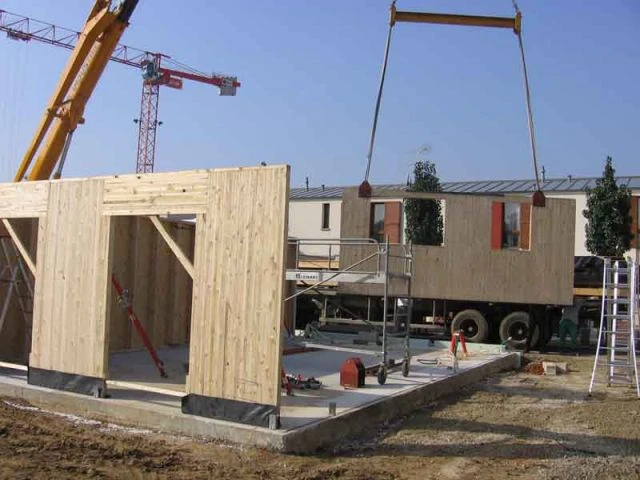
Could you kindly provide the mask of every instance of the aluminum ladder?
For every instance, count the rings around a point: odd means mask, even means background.
[[[590,395],[596,383],[603,383],[608,386],[619,385],[627,385],[635,388],[638,398],[640,398],[640,386],[638,382],[638,367],[636,355],[636,341],[635,337],[637,308],[638,280],[638,265],[630,257],[626,260],[617,260],[605,259],[604,264],[601,316],[597,348],[594,363],[589,389]]]

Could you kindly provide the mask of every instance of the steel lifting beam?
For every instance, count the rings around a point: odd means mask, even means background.
[[[397,22],[422,23],[441,24],[471,26],[483,27],[506,28],[510,28],[517,34],[521,34],[521,13],[518,11],[515,17],[503,17],[481,16],[464,15],[433,13],[429,13],[402,11],[397,11],[394,4],[390,10],[390,25],[394,25]]]

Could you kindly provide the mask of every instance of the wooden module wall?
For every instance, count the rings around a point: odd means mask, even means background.
[[[194,213],[197,217],[193,262],[193,294],[191,303],[190,364],[187,393],[279,406],[289,175],[289,166],[270,166],[35,182],[0,185],[0,218],[39,218],[33,335],[30,367],[100,378],[108,377],[108,350],[136,344],[110,289],[110,271],[115,272],[135,296],[134,307],[146,318],[155,342],[182,343],[185,339],[186,299],[190,292],[171,290],[167,284],[189,285],[182,266],[176,264],[147,218],[124,218],[120,217]],[[164,224],[189,259],[193,233],[174,230]],[[161,313],[180,319],[167,322]]]
[[[251,170],[245,172],[212,172],[210,187],[212,215],[197,217],[195,264],[199,282],[194,282],[194,296],[190,350],[190,369],[187,385],[187,393],[195,393],[208,396],[271,405],[279,405],[285,254],[287,238],[288,178],[281,169]]]
[[[574,201],[548,198],[546,207],[531,207],[530,250],[508,249],[492,250],[491,245],[491,222],[492,202],[499,201],[528,202],[528,197],[505,197],[474,195],[436,194],[410,194],[404,191],[402,196],[418,198],[439,198],[445,200],[445,227],[444,244],[440,246],[413,245],[414,275],[411,295],[417,298],[486,301],[540,304],[572,304],[575,207]],[[385,200],[383,196],[377,197],[375,190],[371,199],[359,198],[355,188],[344,192],[342,208],[342,236],[354,238],[369,237],[370,202]],[[368,249],[361,247],[343,247],[341,254],[341,267],[345,268],[366,255]],[[341,284],[341,292],[368,295],[381,295],[382,289],[377,285]],[[406,293],[405,282],[394,279],[391,283],[391,295],[402,295]],[[402,270],[398,260],[391,260],[390,271]],[[393,253],[400,253],[396,247]]]
[[[54,182],[50,183],[47,215],[42,217],[39,222],[37,266],[35,289],[33,333],[30,366],[38,368],[94,377],[103,377],[107,371],[108,360],[105,346],[106,338],[107,281],[109,218],[102,215],[103,189],[102,180]]]

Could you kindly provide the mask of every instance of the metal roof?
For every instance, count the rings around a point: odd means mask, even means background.
[[[474,181],[445,182],[441,184],[443,193],[461,193],[470,194],[483,193],[490,194],[529,193],[535,191],[535,179],[524,180],[496,180]],[[594,188],[599,177],[563,177],[565,178],[546,179],[542,184],[542,190],[545,192],[566,193],[586,191],[587,188]],[[320,186],[322,187],[298,188],[292,188],[290,192],[290,198],[296,200],[341,199],[344,190],[352,187],[340,186]],[[615,178],[619,186],[625,186],[633,190],[640,189],[640,176],[620,176]],[[406,184],[372,185],[375,190],[406,190]]]
[[[535,191],[535,179],[529,180],[499,180],[477,181],[451,182],[442,182],[442,188],[444,192],[453,193],[526,193]],[[563,178],[547,179],[542,182],[542,190],[546,192],[582,192],[589,188],[594,188],[599,177],[565,177]],[[640,189],[640,176],[620,176],[615,178],[619,186],[626,186],[632,189]]]
[[[298,188],[290,188],[290,199],[300,200],[323,199],[338,199],[342,198],[343,192],[348,188],[353,188],[353,186],[320,186],[322,187]],[[372,187],[378,191],[383,190],[395,191],[407,189],[405,184],[384,184],[382,185],[373,185]]]

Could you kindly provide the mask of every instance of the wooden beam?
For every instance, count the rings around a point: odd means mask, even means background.
[[[396,22],[405,22],[420,23],[441,24],[482,27],[505,28],[511,28],[516,34],[520,34],[521,26],[521,14],[517,13],[516,17],[505,17],[485,16],[463,15],[436,13],[429,13],[405,11],[397,11],[393,5],[391,9],[390,23],[392,26]]]
[[[171,249],[192,279],[193,279],[194,275],[194,267],[188,258],[183,252],[180,247],[166,230],[159,220],[157,216],[150,216],[148,217],[161,235],[164,239],[169,247]]]
[[[36,276],[36,268],[34,263],[30,257],[28,252],[20,240],[17,234],[13,228],[10,222],[6,219],[2,219],[2,222],[12,239],[24,260],[34,277]]]
[[[26,182],[4,183],[0,184],[0,218],[33,218],[46,214],[47,210],[49,191],[49,186],[48,182],[33,181],[31,182]]]
[[[209,171],[192,171],[155,174],[148,174],[126,175],[104,179],[104,185],[103,214],[114,216],[136,215],[141,216],[169,214],[202,213],[207,210]]]
[[[107,387],[116,388],[120,388],[137,390],[155,393],[163,395],[173,396],[178,397],[185,397],[185,391],[172,390],[151,386],[137,383],[115,380],[107,380]]]
[[[601,297],[602,295],[602,288],[579,287],[574,287],[573,292],[575,296],[588,296]]]
[[[0,362],[0,367],[5,368],[23,371],[28,371],[28,367],[25,365],[18,364],[6,362]]]

